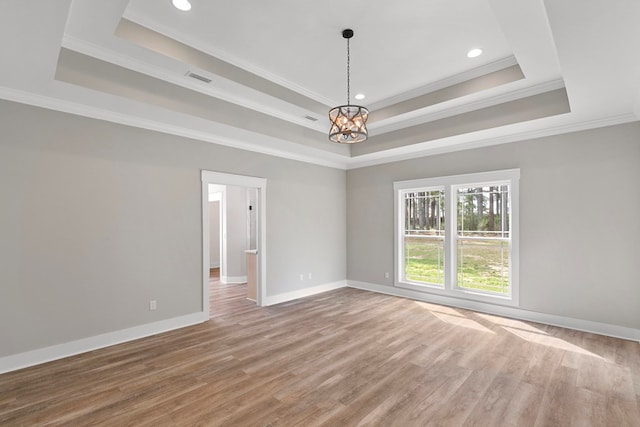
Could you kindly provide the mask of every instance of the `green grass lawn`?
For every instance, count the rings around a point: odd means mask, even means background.
[[[508,280],[508,250],[507,243],[499,241],[481,241],[459,240],[458,247],[458,286],[467,289],[475,289],[505,294],[509,293]],[[409,280],[444,285],[443,271],[443,241],[414,238],[405,238],[405,277]]]

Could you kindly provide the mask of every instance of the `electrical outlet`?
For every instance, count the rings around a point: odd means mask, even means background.
[[[308,274],[308,279],[311,280],[312,278],[312,274],[310,271]]]
[[[300,274],[300,280],[303,281],[304,279],[304,274]]]
[[[157,308],[157,301],[155,300],[150,300],[149,303],[149,310],[152,311],[156,310]]]
[[[384,275],[384,276],[387,280],[388,278],[389,280],[390,274],[389,272],[385,272]]]

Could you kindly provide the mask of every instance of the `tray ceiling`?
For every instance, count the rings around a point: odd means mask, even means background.
[[[192,0],[191,12],[177,11],[168,0],[58,0],[47,2],[10,0],[0,20],[3,56],[11,66],[0,71],[0,97],[41,106],[236,147],[339,168],[351,168],[419,156],[638,120],[640,92],[640,61],[632,54],[640,49],[640,4],[631,0],[609,3],[562,0],[515,2],[508,0],[403,1],[393,2],[374,0],[303,2],[292,0],[215,2]],[[365,93],[366,99],[357,102],[370,108],[369,141],[349,147],[327,141],[329,108],[346,102],[346,45],[340,31],[352,27],[356,33],[351,43],[351,93]],[[466,51],[479,46],[484,53],[476,58],[467,58]]]

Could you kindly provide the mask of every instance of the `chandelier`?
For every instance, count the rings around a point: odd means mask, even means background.
[[[349,40],[353,37],[354,33],[352,29],[345,29],[342,33],[343,38],[347,39],[347,104],[332,108],[329,112],[329,118],[331,122],[331,127],[329,133],[329,139],[334,142],[349,144],[366,141],[368,137],[368,132],[366,128],[366,123],[369,112],[367,108],[360,106],[350,104],[350,47]]]

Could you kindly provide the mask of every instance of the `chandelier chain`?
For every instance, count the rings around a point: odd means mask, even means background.
[[[351,39],[347,38],[347,105],[350,105],[350,40]]]

